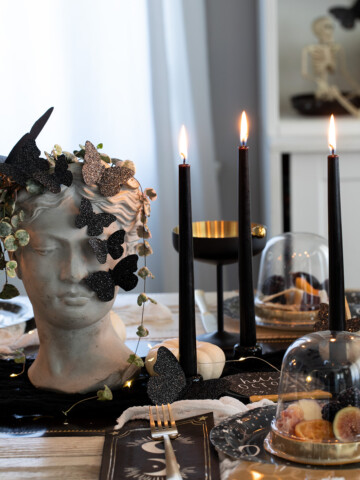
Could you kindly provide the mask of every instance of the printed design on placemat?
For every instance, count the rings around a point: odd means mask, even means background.
[[[230,390],[238,394],[248,397],[252,395],[261,395],[278,394],[278,389],[280,376],[279,372],[245,372],[240,374],[236,374],[231,376],[225,377],[230,383]]]
[[[149,427],[138,427],[109,433],[106,437],[104,446],[103,459],[100,478],[110,480],[117,478],[140,480],[165,480],[166,476],[165,450],[162,441],[155,441],[151,439]],[[199,467],[204,471],[204,478],[211,480],[217,480],[218,476],[212,474],[211,455],[209,436],[209,429],[207,424],[208,416],[204,416],[176,421],[180,435],[172,442],[180,467],[182,477],[189,480],[199,473]],[[126,465],[122,464],[124,460],[124,448],[126,448]]]

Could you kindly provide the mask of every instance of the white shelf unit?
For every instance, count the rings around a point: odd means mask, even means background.
[[[265,195],[265,203],[266,221],[269,227],[269,237],[282,233],[282,182],[281,159],[282,153],[290,153],[291,165],[291,222],[293,231],[308,231],[327,237],[327,192],[326,185],[328,148],[327,141],[328,117],[302,117],[295,113],[280,111],[281,101],[279,55],[279,10],[284,0],[259,0],[259,50],[261,71],[262,147],[263,188]],[[352,117],[338,117],[336,121],[337,133],[337,151],[340,157],[342,207],[344,254],[346,288],[360,288],[360,248],[358,240],[360,236],[360,154],[360,119]],[[300,2],[293,0],[286,0],[297,4],[299,8],[306,8],[307,1]],[[311,5],[318,3],[310,1]]]

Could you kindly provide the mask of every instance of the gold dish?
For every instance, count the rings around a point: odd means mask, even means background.
[[[312,331],[314,325],[317,320],[319,310],[305,311],[291,311],[277,308],[274,306],[269,306],[261,305],[257,302],[255,302],[255,312],[257,325],[264,327],[291,330],[307,331],[308,332]]]
[[[264,447],[269,453],[290,461],[298,463],[314,465],[341,465],[360,462],[360,442],[341,442],[337,441],[329,442],[321,442],[309,441],[292,437],[286,436],[277,431],[276,427],[273,422],[271,430],[264,441]]]

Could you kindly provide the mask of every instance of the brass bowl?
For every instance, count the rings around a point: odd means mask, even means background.
[[[193,239],[194,255],[195,259],[204,262],[214,264],[228,264],[235,263],[238,259],[238,221],[200,221],[192,223],[193,231]],[[251,223],[253,255],[256,255],[264,249],[266,242],[266,227],[260,224]],[[173,229],[172,239],[175,250],[178,251],[179,235],[179,228],[178,226]]]
[[[280,433],[272,423],[271,431],[264,440],[264,446],[265,450],[272,454],[287,460],[298,463],[316,465],[341,465],[360,462],[360,442],[340,442],[336,441],[322,442],[310,441],[303,439],[298,439],[287,436]]]

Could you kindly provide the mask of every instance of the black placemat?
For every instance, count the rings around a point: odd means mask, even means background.
[[[149,422],[144,420],[129,421],[121,430],[113,431],[106,434],[104,445],[100,476],[100,480],[130,479],[153,480],[166,480],[165,456],[163,442],[151,440]],[[209,435],[213,425],[213,413],[207,413],[202,415],[177,421],[178,430],[180,435],[172,443],[180,468],[183,478],[189,480],[220,480],[218,456],[209,439]]]
[[[78,405],[65,417],[62,412],[77,402],[96,395],[96,391],[85,394],[67,394],[39,389],[35,388],[30,382],[26,373],[33,360],[26,359],[26,370],[22,375],[15,377],[9,377],[13,373],[20,372],[23,366],[19,364],[15,364],[13,360],[0,360],[0,433],[8,432],[9,430],[18,431],[25,428],[32,428],[36,426],[41,429],[45,428],[63,428],[65,421],[77,428],[101,428],[112,427],[122,412],[130,406],[147,404],[151,403],[146,392],[147,375],[142,373],[133,383],[130,388],[123,388],[119,390],[113,390],[113,400],[103,402],[96,399],[83,402]]]

